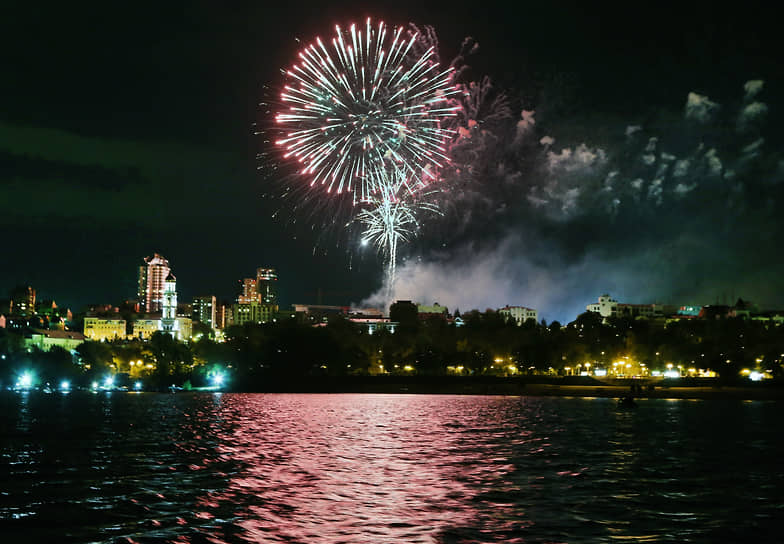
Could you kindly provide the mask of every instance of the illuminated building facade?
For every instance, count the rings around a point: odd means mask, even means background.
[[[68,351],[72,351],[85,340],[85,336],[80,333],[72,331],[54,330],[47,330],[33,329],[29,338],[25,338],[25,347],[36,347],[44,351],[48,351],[54,346],[62,348]]]
[[[186,316],[177,316],[175,319],[175,330],[177,334],[176,338],[179,340],[184,341],[190,340],[192,337],[192,324],[193,322],[191,318]]]
[[[192,308],[192,320],[203,323],[211,328],[216,328],[216,315],[217,305],[215,296],[198,296],[193,299]]]
[[[246,278],[241,281],[241,293],[237,298],[237,304],[247,304],[253,302],[272,305],[278,305],[278,299],[277,282],[278,278],[274,268],[257,268],[256,278]]]
[[[498,313],[505,317],[507,321],[513,320],[518,327],[524,324],[527,320],[531,319],[535,322],[538,321],[538,314],[537,310],[521,306],[508,306],[508,305],[503,308],[498,309]]]
[[[278,278],[275,269],[271,268],[258,268],[257,270],[256,285],[259,296],[259,301],[265,304],[278,305],[278,301],[277,282]]]
[[[677,308],[672,306],[655,303],[656,304],[639,304],[621,303],[611,298],[609,294],[603,294],[598,298],[598,302],[586,306],[586,311],[597,313],[604,318],[612,317],[635,318],[662,318],[668,315],[672,315],[676,314]]]
[[[126,338],[126,321],[123,319],[109,319],[93,317],[84,317],[84,334],[85,338],[95,341],[108,341]]]
[[[257,280],[254,278],[244,278],[241,282],[241,294],[237,298],[237,304],[247,304],[253,302],[260,302],[261,300],[257,287]]]
[[[272,322],[278,310],[277,305],[260,303],[256,301],[246,303],[238,303],[233,305],[232,310],[232,325],[242,325],[246,323],[265,323]]]
[[[379,317],[370,318],[368,317],[352,317],[348,320],[353,323],[371,335],[378,331],[384,330],[394,334],[399,323],[391,321],[389,318]]]
[[[133,338],[145,341],[150,339],[155,332],[164,331],[162,319],[138,319],[133,322]],[[192,322],[191,318],[184,316],[177,316],[169,326],[172,328],[166,331],[168,334],[172,334],[176,339],[184,341],[190,339],[192,335]]]
[[[154,313],[162,311],[163,303],[163,294],[165,286],[165,281],[171,272],[168,260],[159,254],[155,253],[152,257],[145,257],[145,265],[139,267],[138,296],[143,312]]]
[[[156,331],[160,330],[160,320],[156,319],[138,319],[133,322],[133,338],[144,340],[149,340]]]
[[[603,294],[598,298],[598,302],[586,306],[586,310],[590,312],[598,313],[603,317],[615,317],[617,314],[618,301],[611,298],[609,294]]]
[[[230,307],[223,303],[218,303],[215,308],[215,324],[213,328],[219,330],[225,329],[230,319]]]
[[[176,279],[170,271],[164,281],[163,300],[162,308],[161,329],[162,331],[171,335],[176,339],[178,336],[176,325],[177,325],[176,316],[177,301],[176,286]]]

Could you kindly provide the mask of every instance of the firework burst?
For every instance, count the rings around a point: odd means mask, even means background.
[[[453,99],[460,91],[453,83],[453,68],[439,69],[435,48],[415,30],[390,29],[382,22],[373,25],[369,18],[363,30],[351,25],[347,31],[336,26],[336,35],[327,44],[319,38],[300,52],[298,63],[285,72],[288,80],[280,97],[285,109],[275,116],[281,135],[276,144],[283,148],[283,158],[298,164],[298,176],[307,180],[311,190],[351,194],[356,208],[355,219],[366,228],[363,239],[371,241],[384,253],[388,264],[388,282],[393,281],[398,241],[407,241],[417,228],[417,211],[432,208],[415,195],[437,179],[438,173],[448,162],[447,142],[455,133],[445,126],[461,106]]]

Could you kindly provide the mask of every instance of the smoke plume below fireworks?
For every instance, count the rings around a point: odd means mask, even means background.
[[[782,235],[777,204],[784,195],[784,160],[773,141],[763,80],[739,81],[737,96],[722,103],[702,93],[685,91],[682,110],[664,111],[644,122],[601,116],[568,119],[539,117],[534,107],[521,108],[519,116],[506,116],[505,122],[485,122],[478,107],[465,119],[454,162],[471,172],[456,172],[447,215],[418,248],[419,254],[401,264],[391,300],[407,299],[467,310],[522,305],[537,308],[545,318],[570,322],[601,294],[608,292],[620,300],[639,303],[707,304],[748,297],[763,307],[783,306],[781,278],[784,266],[778,245]],[[364,303],[383,306],[390,301],[379,292]],[[594,134],[576,141],[574,134]]]

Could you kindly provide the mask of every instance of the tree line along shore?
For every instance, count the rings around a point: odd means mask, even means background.
[[[736,318],[709,320],[683,320],[665,324],[643,319],[604,319],[588,311],[567,325],[530,321],[518,326],[492,311],[464,313],[464,326],[458,327],[437,319],[422,321],[401,315],[395,331],[377,330],[373,334],[338,315],[316,325],[291,321],[230,327],[219,340],[205,333],[196,341],[180,342],[161,332],[144,341],[84,342],[72,352],[55,348],[45,351],[25,347],[22,337],[10,331],[0,330],[0,385],[10,385],[22,371],[33,371],[39,384],[67,379],[80,386],[101,381],[110,376],[141,383],[146,390],[162,390],[168,387],[207,387],[218,373],[226,377],[223,388],[240,391],[292,390],[299,389],[349,390],[353,388],[389,392],[431,392],[616,396],[631,383],[645,383],[644,395],[654,397],[667,394],[676,398],[689,388],[691,396],[771,396],[784,379],[784,326]],[[591,379],[590,383],[570,383],[579,378]],[[754,376],[762,382],[751,383]]]

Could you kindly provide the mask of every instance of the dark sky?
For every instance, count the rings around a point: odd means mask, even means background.
[[[436,225],[409,249],[406,282],[470,283],[478,291],[464,300],[444,298],[452,306],[536,305],[545,318],[568,319],[605,289],[629,301],[708,302],[731,295],[756,297],[760,303],[782,304],[782,259],[776,248],[783,227],[778,211],[781,138],[774,128],[781,119],[780,31],[774,15],[749,3],[727,12],[713,6],[633,4],[619,10],[583,2],[516,2],[516,8],[491,7],[497,3],[376,2],[257,2],[65,3],[14,2],[0,17],[3,74],[0,78],[0,217],[4,246],[0,263],[0,294],[21,283],[34,285],[40,296],[77,309],[91,302],[116,302],[134,296],[136,269],[143,257],[159,251],[171,261],[181,299],[211,292],[229,301],[236,293],[237,281],[262,265],[278,268],[283,303],[314,302],[320,287],[326,303],[359,302],[375,292],[381,284],[381,264],[338,230],[321,232],[321,222],[304,217],[296,224],[270,216],[289,203],[275,199],[275,185],[257,170],[257,152],[268,151],[254,131],[271,119],[259,105],[266,91],[282,85],[280,69],[290,64],[303,43],[340,25],[372,16],[398,25],[409,22],[436,27],[443,60],[455,57],[465,36],[475,37],[481,48],[469,61],[475,79],[487,75],[510,96],[515,123],[522,109],[536,112],[536,139],[551,135],[557,143],[543,150],[494,150],[517,175],[491,173],[463,193],[465,201],[486,195],[485,221],[455,220],[470,215],[466,205],[448,209],[442,224],[461,224],[447,236]],[[657,198],[657,175],[637,172],[651,136],[658,139],[657,160],[710,161],[710,148],[721,154],[724,180],[754,175],[766,184],[741,189],[700,185],[707,171],[691,168],[687,182],[664,181],[664,197]],[[744,83],[764,80],[765,128],[738,129],[737,113],[745,106]],[[609,212],[605,200],[585,197],[590,187],[599,188],[613,171],[629,191]],[[582,144],[589,154],[606,153],[586,171],[557,161],[565,148],[576,157]],[[690,117],[686,101],[690,91],[711,99],[710,119]],[[496,293],[493,272],[456,266],[476,258],[500,268]],[[622,138],[629,126],[640,126],[637,144]],[[680,195],[699,185],[690,197],[671,206],[667,194]],[[764,132],[758,154],[741,152]],[[399,295],[425,296],[408,284]],[[752,252],[753,279],[742,265]],[[619,255],[646,255],[622,265]],[[487,253],[487,246],[503,247],[505,254]],[[632,188],[657,204],[644,203]],[[558,296],[532,296],[548,289]],[[706,282],[718,267],[726,271]],[[661,265],[652,276],[650,261]]]

